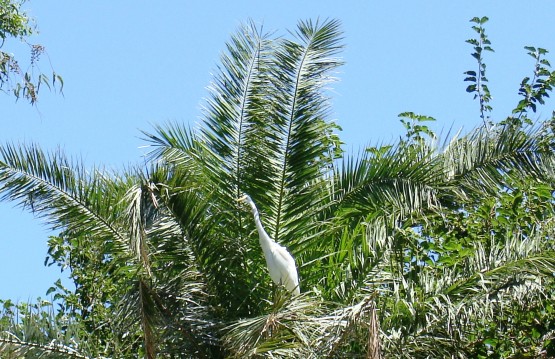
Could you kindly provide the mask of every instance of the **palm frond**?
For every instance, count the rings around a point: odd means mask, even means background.
[[[21,340],[8,333],[0,333],[0,354],[4,357],[9,358],[13,357],[26,358],[37,357],[51,359],[73,358],[78,359],[91,359],[93,358],[79,353],[79,352],[68,346],[52,341],[46,344],[40,344]]]
[[[155,162],[163,162],[166,164],[178,165],[182,167],[187,167],[193,163],[194,156],[198,147],[198,136],[194,130],[180,123],[168,123],[164,126],[158,125],[154,127],[154,133],[142,131],[151,147],[148,158]]]
[[[422,213],[423,210],[436,208],[439,204],[438,197],[444,188],[445,182],[442,170],[433,156],[427,149],[424,154],[415,149],[399,144],[378,155],[366,151],[359,156],[346,159],[335,174],[336,182],[335,186],[337,207],[336,211],[342,212],[346,215],[362,216],[366,217],[370,214],[389,217],[394,222],[405,219],[412,213]]]
[[[553,172],[549,171],[553,166],[553,156],[551,152],[543,150],[541,146],[542,136],[541,129],[532,127],[525,131],[507,125],[499,128],[495,131],[488,131],[484,128],[478,128],[465,137],[458,139],[453,139],[440,155],[449,181],[452,185],[454,195],[460,198],[480,198],[484,193],[495,194],[501,188],[510,188],[511,180],[528,177],[546,180],[553,177]]]
[[[223,329],[224,335],[224,345],[230,352],[232,357],[246,357],[261,353],[270,353],[274,350],[283,350],[284,346],[278,343],[289,343],[285,346],[290,353],[293,349],[295,352],[304,344],[308,344],[306,337],[310,332],[311,327],[309,322],[304,322],[306,331],[297,334],[293,329],[292,323],[302,317],[315,310],[318,311],[318,307],[311,304],[309,300],[302,300],[298,297],[292,297],[282,292],[278,291],[270,308],[270,313],[255,317],[242,319],[229,325]]]
[[[334,158],[331,153],[338,144],[332,140],[336,125],[329,120],[329,99],[325,94],[326,86],[336,79],[329,73],[343,63],[336,56],[342,47],[340,25],[336,19],[322,22],[299,22],[294,40],[283,40],[277,49],[272,70],[272,81],[275,89],[273,99],[275,151],[271,153],[269,160],[273,168],[270,184],[271,198],[268,215],[268,224],[270,236],[287,242],[293,242],[297,239],[293,236],[312,217],[305,214],[307,210],[321,207],[320,201],[325,197],[320,178],[330,171]]]
[[[338,358],[348,356],[350,352],[356,353],[363,352],[376,354],[379,346],[375,341],[379,325],[376,320],[374,303],[371,297],[366,297],[351,306],[338,306],[330,302],[323,302],[314,297],[312,293],[307,293],[294,297],[277,293],[270,305],[269,313],[257,317],[242,319],[229,325],[223,329],[224,333],[224,344],[232,357],[248,357],[258,355],[283,358],[306,357],[312,358],[321,357]],[[362,350],[356,343],[362,338]],[[370,343],[374,352],[366,347]],[[377,332],[371,332],[372,327]]]
[[[532,280],[543,278],[551,278],[555,270],[555,260],[554,253],[550,251],[532,254],[521,257],[517,259],[504,259],[498,255],[493,255],[494,258],[487,258],[484,264],[481,257],[485,251],[478,245],[477,253],[474,259],[483,263],[483,267],[474,273],[452,283],[444,292],[452,298],[462,299],[477,292],[482,292],[486,290],[486,295],[491,295],[505,289],[517,286]]]
[[[0,314],[1,319],[0,324],[0,358],[50,358],[54,359],[69,358],[83,359],[104,358],[99,356],[94,356],[88,352],[88,346],[79,323],[71,319],[56,314],[54,304],[40,300],[36,303],[29,303],[13,305],[10,301],[0,301],[3,305]]]
[[[81,164],[70,161],[60,151],[50,154],[46,154],[36,146],[16,146],[8,144],[0,147],[0,191],[2,195],[1,199],[16,201],[25,208],[42,217],[48,218],[48,223],[54,230],[62,229],[75,235],[84,234],[106,241],[108,245],[125,252],[128,247],[126,231],[120,227],[117,221],[117,211],[119,199],[111,180],[98,171],[88,174]]]
[[[240,188],[241,183],[267,182],[262,176],[266,171],[257,171],[258,167],[268,163],[264,160],[268,123],[267,114],[269,86],[267,76],[269,57],[272,42],[267,35],[252,22],[242,26],[227,45],[227,52],[221,55],[221,65],[209,88],[211,95],[205,106],[202,125],[199,131],[205,151],[204,164],[220,191],[220,196],[230,196],[233,200],[241,196],[241,190],[249,192],[250,188]]]
[[[477,328],[495,323],[497,317],[503,314],[504,306],[525,309],[528,303],[540,302],[548,295],[545,283],[553,283],[553,274],[555,270],[555,262],[552,251],[546,251],[540,243],[545,239],[538,235],[533,237],[525,238],[516,236],[507,239],[506,243],[488,247],[476,243],[476,252],[465,262],[453,267],[422,267],[417,280],[406,278],[402,273],[398,274],[393,285],[388,287],[394,297],[385,300],[388,296],[378,297],[378,307],[383,308],[382,325],[384,332],[383,340],[386,355],[407,358],[429,355],[436,357],[449,356],[456,349],[457,357],[464,358],[471,357]],[[513,323],[503,322],[507,328]]]
[[[147,276],[151,275],[150,263],[146,231],[147,222],[147,204],[152,203],[152,199],[156,201],[151,188],[149,183],[135,185],[128,189],[123,201],[128,204],[125,216],[128,220],[131,252],[137,257],[137,261],[142,264]],[[152,205],[156,206],[155,201]]]

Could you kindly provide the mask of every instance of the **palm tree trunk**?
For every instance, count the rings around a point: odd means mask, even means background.
[[[148,290],[147,283],[140,279],[139,286],[139,297],[141,308],[141,321],[143,332],[144,345],[145,355],[145,359],[155,359],[156,357],[155,343],[153,329],[146,312],[146,298]]]

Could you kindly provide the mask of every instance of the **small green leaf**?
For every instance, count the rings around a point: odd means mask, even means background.
[[[483,343],[487,346],[489,346],[493,348],[495,348],[498,342],[498,340],[494,338],[486,338],[488,339],[484,339]]]
[[[529,51],[532,52],[536,52],[536,49],[533,47],[529,46],[525,46],[524,49]]]
[[[529,104],[529,105],[533,112],[535,113],[536,111],[536,104],[532,103]]]

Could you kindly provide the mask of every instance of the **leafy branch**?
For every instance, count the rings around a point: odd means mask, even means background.
[[[437,120],[432,117],[423,115],[419,115],[412,112],[404,112],[398,115],[400,121],[403,125],[407,131],[405,135],[407,142],[412,143],[424,144],[427,138],[432,139],[432,140],[436,138],[436,134],[427,126],[420,123],[425,122],[432,122]]]
[[[466,42],[472,45],[474,50],[472,56],[476,59],[478,66],[477,71],[467,71],[463,74],[468,75],[464,80],[472,83],[465,89],[468,93],[474,93],[474,99],[479,98],[481,118],[488,129],[491,125],[490,116],[487,114],[491,112],[492,108],[489,104],[492,98],[487,84],[488,80],[486,76],[486,65],[483,60],[483,52],[486,51],[494,52],[490,42],[485,32],[484,24],[490,19],[486,17],[479,18],[475,17],[469,21],[477,24],[472,26],[472,29],[478,34],[478,38],[467,39]]]
[[[37,101],[40,88],[46,86],[49,90],[58,87],[61,94],[63,87],[63,78],[52,69],[52,76],[47,75],[41,71],[38,65],[41,56],[47,55],[44,46],[39,44],[31,44],[25,39],[29,37],[36,31],[32,25],[32,21],[20,7],[26,1],[10,0],[0,0],[0,48],[4,47],[7,39],[14,38],[29,46],[30,54],[29,64],[27,70],[23,70],[21,65],[13,54],[0,50],[0,91],[7,93],[11,92],[18,100],[21,96],[29,101],[33,106]]]
[[[531,125],[531,120],[526,117],[526,113],[531,109],[535,114],[538,103],[542,105],[545,103],[545,98],[549,98],[549,92],[552,91],[555,80],[555,71],[548,70],[551,66],[548,60],[544,58],[548,51],[542,48],[537,48],[530,46],[523,47],[527,50],[529,55],[535,59],[535,64],[534,73],[532,79],[525,77],[521,82],[518,94],[524,98],[518,102],[517,106],[511,113],[517,116],[509,118],[514,123],[518,123],[525,122]]]

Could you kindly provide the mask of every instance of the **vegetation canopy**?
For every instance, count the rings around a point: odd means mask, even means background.
[[[331,103],[328,90],[342,61],[343,35],[338,20],[301,21],[286,37],[264,32],[254,22],[247,22],[229,39],[205,101],[201,123],[193,129],[179,123],[165,123],[143,133],[152,148],[147,165],[115,173],[87,168],[58,151],[48,152],[33,144],[5,144],[0,147],[0,196],[46,218],[58,235],[50,238],[47,263],[69,271],[77,289],[69,291],[59,281],[47,292],[55,301],[21,305],[4,299],[0,319],[0,356],[8,358],[225,358],[265,357],[272,358],[503,358],[555,356],[555,249],[553,245],[554,126],[555,116],[533,122],[531,116],[544,104],[555,83],[545,49],[525,47],[533,61],[533,73],[520,82],[520,101],[505,119],[492,118],[492,97],[487,86],[485,54],[494,50],[485,30],[487,17],[471,19],[475,38],[468,40],[477,67],[464,73],[467,90],[478,102],[479,127],[466,134],[440,139],[426,124],[434,118],[409,112],[398,115],[407,132],[395,143],[365,148],[357,154],[344,153],[337,124],[330,119]],[[270,280],[251,213],[242,210],[236,200],[247,192],[255,201],[268,236],[288,249],[297,263],[301,294],[296,297]]]
[[[27,40],[37,31],[33,22],[22,9],[25,0],[0,0],[0,91],[13,94],[17,100],[22,97],[34,106],[38,100],[38,95],[41,87],[56,88],[61,92],[63,87],[63,78],[53,70],[51,75],[41,72],[39,65],[41,57],[47,56],[45,47],[40,44],[31,43]],[[13,53],[2,50],[6,47],[16,49],[18,44],[13,42],[14,39],[21,43],[29,52],[29,60],[23,66],[21,62],[21,57],[17,57]]]

